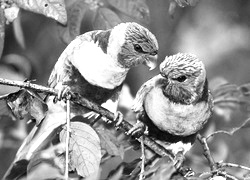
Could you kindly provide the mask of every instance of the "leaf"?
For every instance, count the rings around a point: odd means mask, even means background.
[[[24,56],[19,54],[9,53],[11,54],[4,55],[1,60],[4,64],[5,65],[4,68],[7,70],[4,72],[2,72],[6,75],[1,77],[5,78],[10,79],[23,81],[29,77],[30,77],[32,69],[32,66],[30,61]],[[20,89],[17,86],[15,91],[6,91],[7,93],[14,92]],[[13,23],[14,27],[15,22],[18,22],[20,18],[19,18]],[[8,86],[5,85],[5,90],[6,90]],[[22,35],[18,33],[17,36]],[[19,43],[24,43],[25,46],[25,42],[21,42]],[[0,66],[2,67],[4,66]]]
[[[122,162],[113,170],[109,172],[107,180],[108,179],[115,179],[115,177],[119,176],[120,178],[121,174],[123,178],[120,179],[128,179],[132,178],[132,180],[134,176],[133,172],[137,170],[140,171],[140,165],[141,160],[142,159],[138,158],[136,159],[135,159],[131,162]]]
[[[73,39],[80,34],[80,29],[82,21],[83,18],[86,12],[89,8],[88,4],[84,3],[86,2],[82,0],[77,0],[67,8],[67,12],[68,22],[66,27],[60,26],[59,25],[59,30],[60,36],[65,43],[69,44]]]
[[[122,145],[114,135],[115,134],[112,134],[110,130],[102,128],[97,128],[96,130],[100,138],[101,144],[101,146],[102,150],[109,154],[111,156],[120,156],[123,160],[124,154],[124,149]]]
[[[109,4],[128,16],[136,19],[142,22],[149,23],[150,19],[150,16],[149,9],[146,3],[145,4],[145,0],[125,0],[127,1],[121,0],[108,0]]]
[[[250,83],[246,84],[244,84],[239,87],[239,89],[243,94],[245,96],[250,96]]]
[[[168,12],[168,13],[172,18],[174,14],[177,6],[177,3],[174,1],[170,1]]]
[[[223,117],[224,117],[225,120],[230,120],[231,118],[232,110],[240,109],[244,112],[249,112],[250,108],[249,88],[249,84],[245,84],[240,86],[238,86],[234,84],[224,84],[215,88],[212,92],[214,99],[214,104],[215,104],[214,108],[214,112],[219,115]]]
[[[21,16],[17,17],[13,23],[13,28],[15,39],[16,39],[18,44],[24,49],[25,49],[25,41],[23,32],[21,24],[21,17],[19,17]]]
[[[9,168],[2,179],[10,180],[11,179],[15,179],[19,177],[20,176],[20,172],[25,172],[28,164],[28,161],[26,160],[22,160],[17,162],[16,162],[13,164],[11,164],[11,168]]]
[[[44,101],[36,93],[29,90],[22,89],[17,92],[9,94],[7,101],[8,106],[10,107],[14,115],[19,119],[30,118],[34,118],[36,121],[36,125],[40,124],[41,120],[45,117],[48,110],[48,108]]]
[[[97,134],[93,128],[87,124],[80,122],[72,122],[70,123],[71,129],[71,133],[69,141],[70,161],[70,165],[72,169],[76,169],[78,175],[85,177],[98,172],[99,166],[101,159],[101,153],[100,140]],[[63,129],[60,133],[60,141],[65,143],[66,139],[66,130]]]
[[[107,8],[99,8],[97,12],[96,17],[94,20],[93,25],[94,29],[101,30],[99,29],[104,30],[112,28],[122,22],[121,20],[116,13],[111,10]]]
[[[1,101],[0,99],[0,120],[2,116],[7,116],[11,117],[12,120],[16,120],[16,119],[13,114],[11,110],[6,101],[7,100],[2,99]]]
[[[3,50],[4,45],[5,33],[5,20],[6,20],[4,15],[4,11],[1,7],[0,10],[0,58],[1,58]]]
[[[65,158],[62,158],[65,151],[65,145],[64,143],[60,143],[58,144],[50,147],[45,150],[41,151],[33,156],[31,160],[28,165],[27,170],[28,177],[33,177],[32,174],[38,170],[43,164],[46,164],[52,166],[53,171],[52,172],[49,170],[44,169],[45,173],[46,174],[50,173],[50,176],[56,176],[53,178],[59,177],[64,173],[65,167]],[[42,176],[43,178],[45,177],[43,176]]]
[[[123,171],[123,166],[118,166],[118,170],[117,168],[116,171],[111,174],[108,175],[108,179],[111,180],[116,180],[121,179]]]
[[[175,2],[181,7],[190,6],[194,6],[201,0],[175,0]]]
[[[173,168],[173,164],[169,162],[169,158],[165,157],[161,157],[158,162],[152,167],[146,170],[144,173],[145,176],[149,177],[150,180],[169,179],[171,179],[170,178],[175,171],[176,171],[174,167]]]
[[[64,179],[62,174],[60,172],[58,168],[54,166],[47,162],[41,162],[41,163],[31,169],[31,170],[28,174],[26,180],[35,180],[33,179],[39,180],[56,179]]]
[[[65,7],[64,0],[31,0],[33,1],[27,0],[13,0],[19,7],[24,9],[30,11],[37,13],[42,14],[46,16],[54,19],[59,22],[63,24],[66,24],[67,22],[67,15]]]
[[[173,17],[174,14],[177,6],[178,4],[178,6],[184,8],[182,7],[191,6],[196,6],[197,4],[200,0],[170,0],[169,8],[168,11],[169,15]]]
[[[4,9],[4,13],[6,18],[8,22],[13,22],[18,16],[20,8],[15,5],[17,4],[13,4],[8,8]]]

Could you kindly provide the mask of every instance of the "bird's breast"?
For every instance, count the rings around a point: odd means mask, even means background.
[[[87,81],[93,85],[99,86],[108,89],[113,89],[118,86],[122,84],[126,77],[128,70],[129,69],[122,68],[118,66],[117,57],[113,57],[108,54],[105,53],[98,44],[99,43],[89,42],[83,42],[78,49],[75,49],[71,59],[72,64],[78,69],[81,74]]]
[[[171,134],[182,136],[190,135],[195,133],[203,127],[207,120],[210,116],[211,112],[207,102],[203,101],[193,105],[192,104],[188,105],[183,104],[175,103],[169,100],[163,93],[161,87],[156,87],[150,91],[147,95],[144,102],[145,111],[154,124],[162,131],[166,131]]]

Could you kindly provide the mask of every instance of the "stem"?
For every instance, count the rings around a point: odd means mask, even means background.
[[[242,165],[231,163],[220,163],[219,166],[222,167],[230,167],[239,168],[245,170],[250,171],[250,168]]]
[[[0,84],[6,85],[19,87],[22,88],[32,89],[38,91],[36,92],[41,92],[51,94],[57,95],[56,91],[52,88],[47,87],[39,85],[33,84],[28,81],[28,82],[19,81],[9,80],[1,78],[0,79]]]
[[[212,156],[206,140],[207,139],[203,137],[199,134],[198,133],[197,138],[201,144],[203,148],[204,152],[204,156],[207,158],[211,171],[214,171],[216,169],[215,164],[215,162]]]
[[[66,120],[66,158],[65,156],[66,161],[65,168],[65,172],[64,176],[66,180],[68,179],[69,165],[69,146],[70,130],[70,99],[69,101],[70,97],[67,97],[67,113],[66,117],[67,115]]]
[[[5,99],[10,95],[8,94],[4,94],[6,95],[1,95],[0,98],[0,100]]]
[[[140,138],[141,146],[141,154],[142,152],[141,157],[141,169],[139,177],[139,180],[143,180],[144,178],[144,173],[145,169],[144,171],[145,163],[145,149],[143,141],[144,137],[143,139],[143,134]]]

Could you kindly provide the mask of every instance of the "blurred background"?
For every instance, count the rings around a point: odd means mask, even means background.
[[[206,64],[207,74],[211,89],[221,83],[227,82],[239,85],[250,82],[250,1],[244,0],[202,0],[193,7],[176,7],[175,11],[171,16],[169,13],[169,7],[170,1],[164,0],[159,0],[155,1],[149,0],[145,2],[147,3],[150,13],[150,23],[140,23],[146,26],[155,34],[159,44],[159,64],[167,56],[180,52],[187,52],[195,54]],[[35,80],[36,84],[46,85],[48,78],[53,67],[58,58],[66,46],[61,37],[57,21],[38,14],[23,10],[21,10],[18,19],[19,26],[15,23],[11,23],[5,27],[5,39],[2,57],[0,60],[0,77],[15,80]],[[223,161],[238,163],[243,165],[250,166],[250,153],[249,130],[244,129],[231,137],[224,135],[219,135],[216,139],[211,142],[211,148],[216,161],[225,160]],[[2,116],[0,123],[0,176],[1,178],[13,159],[17,149],[27,134],[26,122],[22,121],[13,121],[8,117]],[[133,97],[141,85],[150,78],[158,73],[158,69],[149,72],[145,67],[139,67],[131,70],[126,80],[128,87],[127,92],[131,98],[122,98],[124,106],[129,106]],[[226,127],[232,127],[242,122],[248,115],[249,110],[244,112],[238,109],[234,111],[232,115],[229,113],[215,116],[210,122],[204,133],[208,133]],[[187,159],[186,163],[196,170],[201,172],[209,169],[205,159],[202,156],[202,152],[197,142],[194,148],[187,155]],[[87,14],[83,19],[80,31],[82,33],[93,29],[90,18]],[[0,85],[0,95],[16,91],[16,88]],[[245,173],[240,171],[235,171],[235,173]]]

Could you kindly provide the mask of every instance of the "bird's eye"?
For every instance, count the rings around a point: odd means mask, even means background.
[[[179,82],[184,82],[187,78],[187,77],[183,75],[176,78],[173,78],[173,80],[175,80]]]
[[[135,51],[139,52],[141,52],[139,53],[144,52],[142,48],[139,44],[134,44],[134,47]]]

